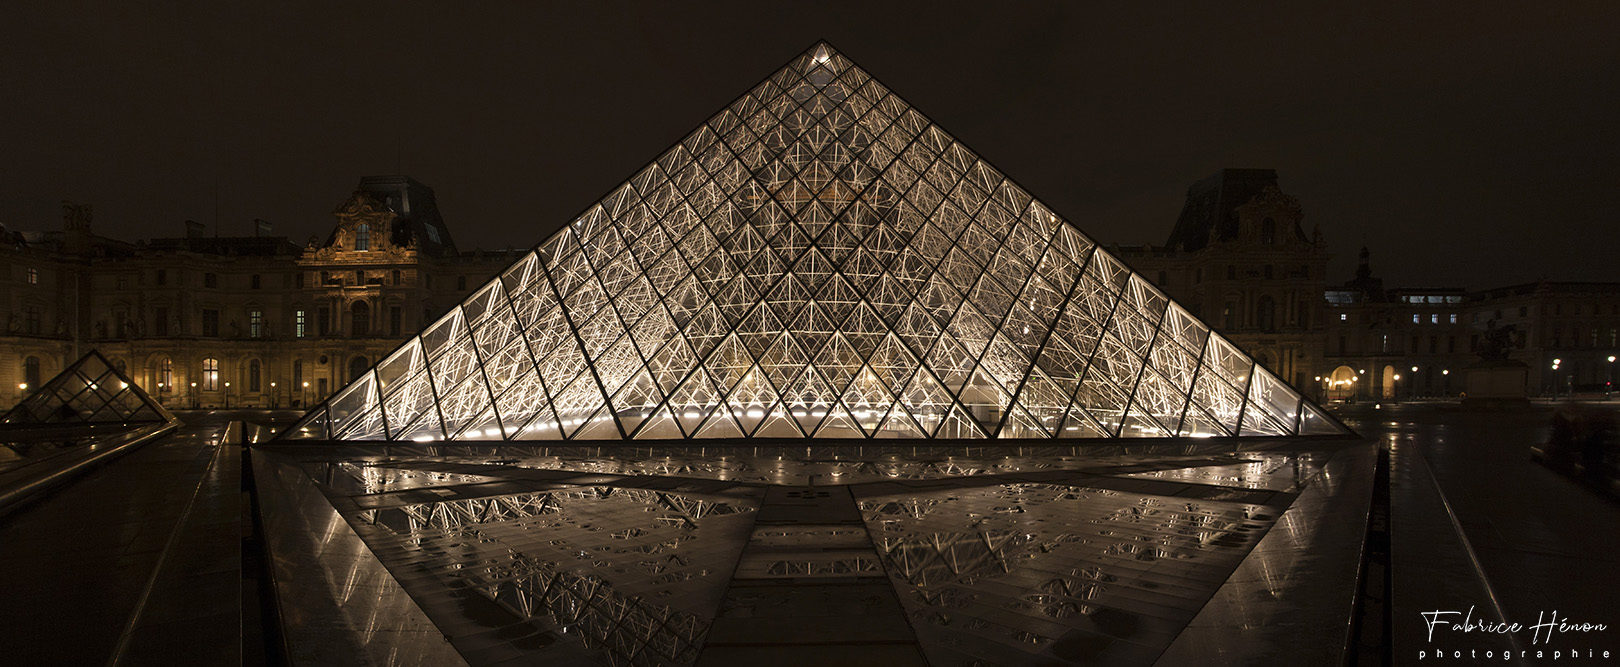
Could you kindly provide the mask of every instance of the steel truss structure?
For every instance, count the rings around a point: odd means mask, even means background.
[[[1342,426],[836,51],[820,42],[718,113],[394,353],[311,412],[284,436],[334,440],[544,440],[732,438],[1062,438],[1276,436],[1344,433]]]

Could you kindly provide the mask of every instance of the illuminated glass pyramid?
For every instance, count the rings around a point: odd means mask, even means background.
[[[34,426],[53,425],[161,423],[175,421],[174,417],[153,398],[113,366],[97,350],[92,350],[41,386],[0,418],[0,426]]]
[[[319,406],[284,436],[339,440],[481,440],[737,438],[1058,438],[1337,434],[1344,428],[1156,289],[825,43],[819,43],[724,109],[359,379]]]

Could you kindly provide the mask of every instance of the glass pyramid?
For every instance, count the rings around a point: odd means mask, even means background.
[[[175,420],[173,415],[137,385],[111,365],[98,351],[92,350],[36,390],[0,418],[0,426],[163,423]]]
[[[820,42],[725,108],[372,369],[316,408],[283,436],[336,440],[543,440],[730,438],[1077,438],[1337,434],[1346,429],[844,57]]]

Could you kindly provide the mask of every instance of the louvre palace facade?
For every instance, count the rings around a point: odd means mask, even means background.
[[[169,407],[297,407],[318,401],[467,293],[469,288],[512,260],[512,253],[459,251],[428,187],[406,177],[370,177],[337,207],[329,233],[303,244],[271,234],[263,222],[253,237],[219,237],[188,221],[185,236],[130,242],[95,234],[90,206],[65,205],[62,231],[39,232],[4,230],[0,251],[0,297],[4,329],[0,336],[0,403],[11,404],[93,348]]]

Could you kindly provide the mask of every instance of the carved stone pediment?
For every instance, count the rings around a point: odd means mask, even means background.
[[[1302,208],[1297,198],[1284,193],[1274,185],[1267,185],[1261,191],[1244,204],[1237,208],[1239,215],[1244,216],[1254,214],[1266,214],[1272,217],[1285,217],[1295,222],[1299,221],[1303,216]]]
[[[398,217],[385,203],[366,191],[361,190],[356,192],[334,211],[339,223],[327,241],[327,250],[335,249],[340,251],[356,249],[359,244],[358,233],[363,224],[366,228],[366,251],[380,251],[390,249],[389,239],[391,223]]]
[[[372,218],[383,217],[390,218],[394,215],[386,208],[385,204],[365,191],[356,191],[333,212],[340,218]]]

